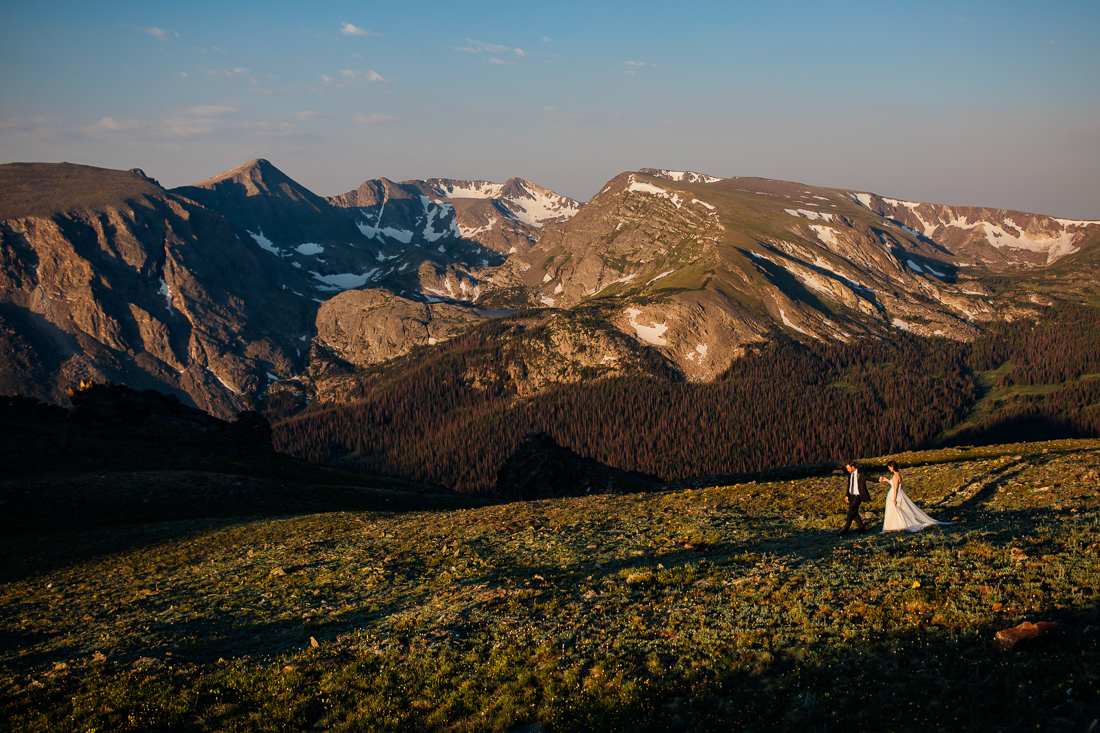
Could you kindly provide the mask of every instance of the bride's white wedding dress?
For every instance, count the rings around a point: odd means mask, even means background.
[[[940,522],[930,517],[917,507],[901,488],[901,482],[899,478],[895,487],[893,479],[885,503],[885,512],[882,532],[906,530],[910,532],[916,532],[934,524],[951,524],[947,522]],[[895,505],[895,494],[897,500]]]

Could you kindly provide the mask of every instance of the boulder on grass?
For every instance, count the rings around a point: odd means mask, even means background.
[[[1025,644],[1037,639],[1053,635],[1059,632],[1058,624],[1053,622],[1041,622],[1037,623],[1023,622],[1017,626],[999,631],[995,638],[995,645],[998,650],[1006,652],[1016,650],[1021,644]]]

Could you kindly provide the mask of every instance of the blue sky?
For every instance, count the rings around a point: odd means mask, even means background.
[[[1100,219],[1100,2],[757,3],[579,2],[187,2],[52,2],[8,4],[0,16],[0,161],[65,161],[115,168],[141,167],[168,187],[194,182],[262,156],[320,195],[343,193],[370,178],[475,178],[497,182],[516,175],[583,201],[621,171],[658,166],[725,176],[759,176],[863,190],[911,200],[1017,209],[1074,218]]]

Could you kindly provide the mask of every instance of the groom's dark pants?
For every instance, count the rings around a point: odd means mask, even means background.
[[[847,533],[853,521],[855,522],[860,532],[864,532],[866,528],[859,514],[859,507],[862,500],[859,495],[848,495],[848,511],[843,529],[841,531]]]

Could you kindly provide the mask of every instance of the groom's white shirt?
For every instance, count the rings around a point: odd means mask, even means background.
[[[849,490],[849,494],[854,495],[859,495],[858,486],[857,482],[859,473],[858,469],[850,474]]]

